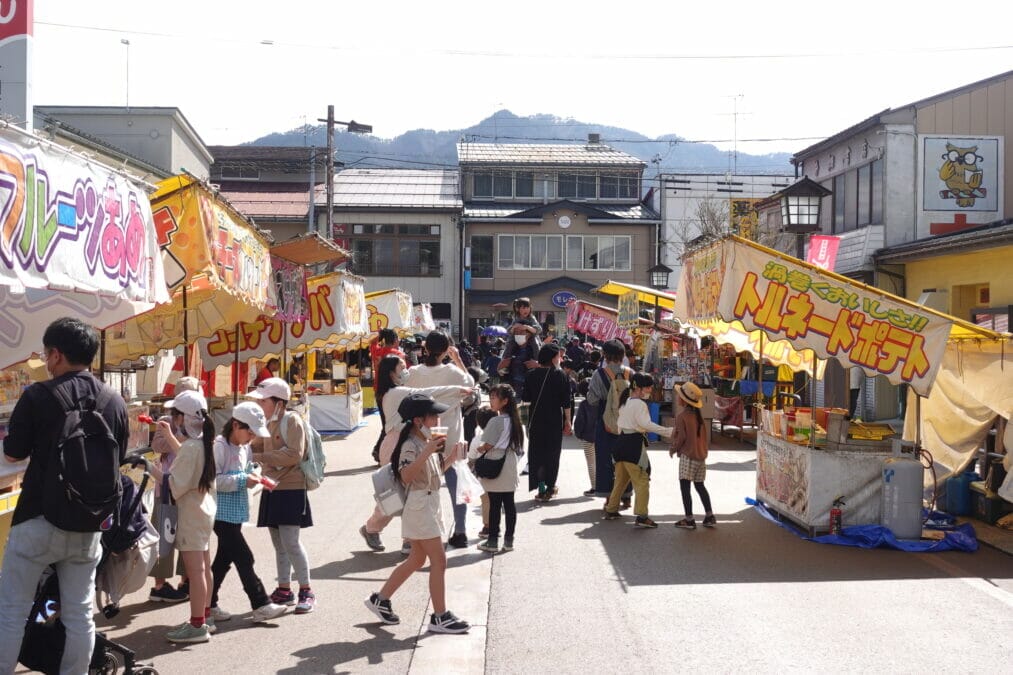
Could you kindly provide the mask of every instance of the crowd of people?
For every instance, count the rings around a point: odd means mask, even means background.
[[[414,366],[394,333],[381,332],[370,351],[382,428],[373,453],[379,465],[389,464],[407,492],[401,519],[401,549],[406,558],[364,603],[385,624],[399,623],[391,598],[410,576],[428,564],[432,613],[427,630],[437,633],[466,633],[471,625],[446,607],[446,547],[467,548],[467,504],[457,502],[457,481],[478,479],[483,489],[479,550],[494,553],[513,551],[519,524],[515,496],[522,474],[537,502],[555,499],[563,437],[575,433],[584,441],[590,487],[583,495],[604,497],[603,519],[614,520],[632,504],[636,527],[657,528],[649,513],[650,464],[645,434],[656,433],[671,441],[670,456],[679,456],[679,483],[686,514],[675,526],[695,530],[691,484],[703,503],[705,528],[717,524],[705,485],[707,436],[700,413],[702,394],[691,382],[676,388],[679,410],[672,428],[652,422],[646,403],[655,389],[652,376],[630,369],[628,348],[617,340],[594,346],[575,339],[564,345],[544,338],[525,298],[517,300],[510,345],[497,355],[485,340],[474,354],[440,331],[429,332]],[[308,483],[300,466],[309,442],[304,420],[288,408],[292,393],[289,378],[279,377],[279,364],[268,362],[248,400],[237,404],[220,430],[214,428],[200,384],[195,378],[180,377],[163,416],[155,422],[152,447],[159,457],[150,470],[156,481],[154,522],[162,524],[170,509],[176,513],[174,544],[163,549],[151,572],[150,601],[189,604],[189,618],[165,635],[170,642],[204,643],[231,614],[219,604],[220,588],[234,565],[256,622],[276,619],[294,605],[294,614],[308,614],[316,609],[308,553],[299,536],[302,529],[313,526]],[[62,618],[66,629],[65,670],[84,672],[94,646],[93,600],[101,525],[67,526],[60,512],[74,512],[75,502],[50,499],[53,466],[63,459],[53,429],[61,429],[67,412],[49,401],[65,394],[87,403],[102,419],[115,466],[125,458],[128,432],[124,402],[88,370],[97,350],[97,335],[91,327],[71,318],[55,321],[44,334],[45,363],[52,380],[29,386],[13,411],[4,450],[8,462],[32,457],[14,517],[0,578],[0,672],[14,669],[37,579],[52,564],[60,577]],[[251,518],[250,489],[263,484],[255,526],[267,529],[275,552],[277,587],[268,595],[241,527]],[[376,506],[359,531],[370,550],[385,551],[381,535],[393,519]],[[446,483],[453,507],[453,531],[446,533],[439,490]],[[488,382],[478,363],[494,359],[499,382]],[[215,556],[211,558],[212,534],[218,539]]]

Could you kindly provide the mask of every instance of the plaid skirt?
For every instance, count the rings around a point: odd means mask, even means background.
[[[694,460],[682,455],[679,461],[679,480],[689,480],[693,482],[704,482],[706,474],[706,460]]]

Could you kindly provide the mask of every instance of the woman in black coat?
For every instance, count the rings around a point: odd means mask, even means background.
[[[568,379],[559,367],[563,353],[556,344],[550,343],[541,347],[538,354],[539,367],[531,370],[526,376],[522,400],[530,403],[528,451],[529,490],[539,489],[536,498],[540,501],[548,501],[559,492],[556,483],[558,474],[563,434],[571,435],[571,413],[572,399]]]

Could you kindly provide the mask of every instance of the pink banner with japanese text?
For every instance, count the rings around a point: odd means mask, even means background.
[[[718,316],[726,321],[740,321],[747,330],[763,330],[772,341],[788,340],[795,349],[813,349],[820,358],[837,358],[844,367],[861,367],[868,376],[884,375],[893,384],[908,384],[919,393],[927,396],[943,356],[953,322],[942,316],[924,311],[916,304],[891,295],[735,237],[729,237],[689,256],[684,266],[674,313],[691,321]]]
[[[568,304],[567,309],[567,327],[596,339],[604,341],[618,339],[627,344],[632,344],[633,340],[629,331],[620,327],[617,321],[618,312],[577,300]]]

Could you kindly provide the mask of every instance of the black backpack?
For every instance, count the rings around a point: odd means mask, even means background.
[[[111,527],[121,499],[120,447],[101,412],[117,394],[109,386],[102,386],[96,397],[76,404],[64,391],[49,381],[44,383],[65,413],[63,428],[57,432],[44,481],[44,496],[43,515],[50,523],[63,530],[79,532],[95,532],[107,530]]]

